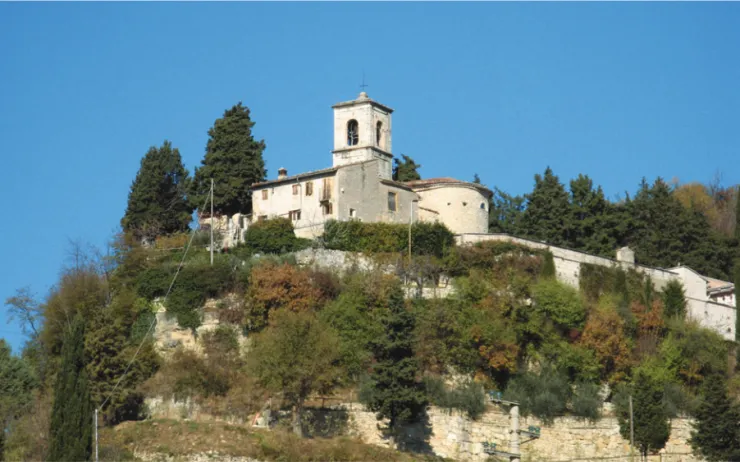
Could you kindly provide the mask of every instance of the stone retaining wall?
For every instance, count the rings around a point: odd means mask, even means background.
[[[428,411],[428,426],[418,424],[409,426],[405,430],[405,437],[411,447],[421,451],[425,450],[440,456],[456,460],[476,462],[487,460],[488,455],[483,452],[483,442],[495,442],[502,451],[509,448],[510,416],[499,407],[489,406],[488,410],[475,422],[458,412],[432,407]],[[541,426],[541,437],[521,444],[522,462],[550,462],[610,458],[614,461],[629,460],[629,443],[620,435],[617,419],[613,417],[605,417],[594,423],[585,422],[572,417],[556,418],[552,426],[545,426],[538,419],[521,417],[520,428],[526,428],[531,425]],[[357,403],[344,403],[332,407],[335,412],[348,415],[349,433],[370,444],[391,448],[391,442],[383,436],[374,414]],[[689,419],[674,419],[671,423],[671,436],[664,450],[654,459],[664,462],[698,462],[702,460],[692,455],[689,442],[691,426]],[[200,421],[222,420],[201,412],[197,405],[190,403],[177,403],[150,397],[147,401],[152,418],[190,419]],[[228,419],[230,423],[252,422],[253,416]],[[323,409],[316,415],[324,415],[332,410]]]

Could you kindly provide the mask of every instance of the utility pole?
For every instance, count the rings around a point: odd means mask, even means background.
[[[633,456],[634,450],[634,432],[633,409],[633,405],[632,396],[630,393],[629,400],[630,423],[630,432],[631,456]]]
[[[510,458],[510,462],[520,462],[520,458],[519,456],[520,452],[519,427],[519,404],[515,404],[511,406],[510,415],[511,419],[510,442],[510,449],[512,453],[516,454],[516,456]]]
[[[95,462],[98,462],[98,409],[97,407],[94,411],[93,421],[94,429],[94,441],[95,449],[94,447],[95,453]]]
[[[211,214],[210,239],[210,263],[213,267],[214,255],[213,229],[214,227],[214,206],[213,202],[214,188],[214,182],[211,177],[211,188],[210,192],[211,200],[211,211],[210,216]]]
[[[409,270],[411,266],[411,251],[412,237],[411,233],[412,229],[413,211],[413,205],[410,214],[408,233],[408,254]]]
[[[511,462],[521,462],[520,444],[522,444],[520,438],[523,433],[527,438],[524,443],[531,441],[540,437],[541,431],[539,427],[534,426],[530,426],[525,430],[520,429],[519,410],[519,402],[508,401],[503,399],[501,392],[488,391],[490,401],[494,403],[510,407],[510,434],[509,447],[506,451],[498,449],[497,443],[489,442],[483,442],[483,449],[486,454],[507,458]]]

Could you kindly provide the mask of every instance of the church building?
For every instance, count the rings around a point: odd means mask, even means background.
[[[444,223],[454,234],[487,232],[489,201],[492,192],[482,185],[448,178],[437,178],[404,182],[392,180],[392,117],[393,109],[369,98],[365,92],[361,92],[356,100],[334,104],[334,135],[331,167],[293,175],[284,168],[279,169],[277,178],[252,185],[253,211],[250,222],[284,216],[292,221],[298,237],[314,238],[322,234],[325,222],[331,219],[343,221],[353,219],[369,222],[383,222],[405,224],[421,221]],[[230,227],[240,235],[247,220],[240,220],[241,226],[235,221]]]

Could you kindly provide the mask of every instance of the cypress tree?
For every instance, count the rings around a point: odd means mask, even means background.
[[[695,415],[690,442],[693,450],[710,462],[717,461],[740,460],[740,414],[728,395],[727,386],[724,376],[716,375],[712,377],[706,377],[703,384],[700,403]]]
[[[159,235],[187,230],[192,218],[193,207],[189,203],[187,195],[189,184],[189,172],[184,168],[178,148],[173,148],[169,141],[165,141],[160,148],[152,146],[142,158],[140,168],[131,186],[126,211],[121,222],[124,231],[131,232],[139,239],[151,239]]]
[[[421,168],[421,164],[416,164],[412,158],[403,154],[402,157],[403,161],[399,161],[399,158],[394,158],[394,165],[392,175],[392,180],[403,182],[422,179],[417,169]]]
[[[678,281],[672,280],[665,287],[662,295],[664,306],[664,315],[666,319],[673,318],[682,318],[685,316],[686,306],[686,301],[682,284]]]
[[[553,254],[548,251],[545,253],[545,257],[541,273],[541,277],[548,279],[552,279],[556,277],[556,271]]]
[[[50,427],[50,443],[48,461],[79,461],[88,460],[91,455],[92,445],[92,419],[93,409],[90,397],[87,372],[85,366],[87,362],[84,353],[84,319],[79,313],[75,318],[62,346],[62,359],[61,368],[56,379]]]
[[[427,400],[423,385],[418,379],[420,368],[413,352],[414,324],[414,316],[405,308],[402,289],[397,285],[390,293],[387,310],[379,318],[386,334],[372,341],[371,346],[375,361],[370,376],[370,388],[364,398],[368,408],[376,413],[378,420],[386,418],[389,420],[388,429],[392,435],[396,434],[400,425],[415,421],[421,416],[427,404]]]
[[[265,179],[266,172],[263,154],[265,147],[264,140],[256,141],[252,134],[252,128],[255,124],[250,117],[250,109],[240,103],[225,111],[223,117],[216,120],[208,133],[209,137],[201,167],[196,168],[194,176],[194,198],[196,206],[201,206],[209,193],[212,178],[214,182],[214,213],[229,215],[236,213],[250,214],[252,210],[251,185]]]
[[[656,452],[664,447],[670,435],[670,424],[666,412],[664,402],[664,387],[644,371],[638,369],[632,387],[633,402],[634,440],[640,452],[644,456],[651,452]],[[630,439],[630,429],[629,412],[621,407],[618,412],[618,417],[621,435],[626,439]]]

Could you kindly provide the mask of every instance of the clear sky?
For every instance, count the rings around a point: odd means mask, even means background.
[[[422,177],[451,176],[469,181],[477,172],[484,183],[517,194],[531,190],[534,175],[550,165],[564,181],[586,172],[612,196],[635,189],[642,177],[708,182],[719,169],[726,184],[740,183],[740,3],[138,3],[4,3],[0,4],[0,148],[3,176],[0,186],[7,221],[0,232],[0,298],[5,299],[18,287],[29,286],[41,297],[47,293],[65,259],[69,239],[80,239],[102,247],[118,228],[131,182],[147,149],[167,139],[178,147],[190,172],[203,156],[209,126],[228,108],[240,100],[252,110],[255,136],[266,141],[265,157],[270,179],[282,165],[292,173],[331,166],[332,104],[356,98],[364,71],[370,97],[394,108],[393,153],[411,155],[421,166]],[[0,308],[0,332],[17,350],[23,341],[16,324],[6,324],[4,308]]]

